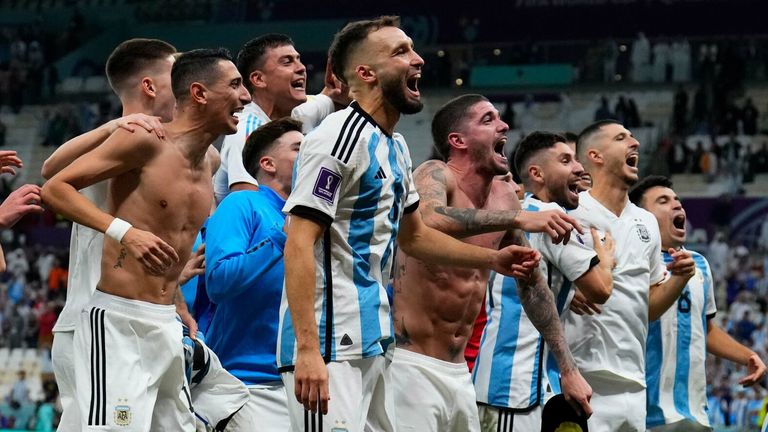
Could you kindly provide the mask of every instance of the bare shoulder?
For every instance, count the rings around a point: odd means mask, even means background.
[[[442,185],[447,189],[451,188],[455,182],[455,177],[453,173],[445,162],[438,160],[428,160],[421,164],[414,172],[414,179],[417,185]]]
[[[127,131],[119,128],[115,131],[105,143],[111,143],[112,145],[106,147],[109,149],[118,149],[122,152],[142,152],[144,157],[150,157],[163,148],[166,142],[162,140],[153,132],[149,132],[142,128],[138,127],[132,132]]]
[[[211,168],[211,172],[214,173],[217,171],[221,164],[221,157],[219,152],[214,145],[210,145],[208,148],[205,156],[208,161]]]

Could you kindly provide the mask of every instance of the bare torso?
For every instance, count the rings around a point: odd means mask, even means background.
[[[173,304],[178,278],[191,253],[195,238],[210,211],[213,198],[211,165],[209,159],[201,157],[199,163],[194,163],[182,153],[181,146],[170,136],[161,145],[156,155],[142,167],[120,175],[110,180],[108,201],[109,213],[129,222],[135,227],[152,233],[174,248],[179,258],[162,276],[151,275],[122,245],[110,238],[105,238],[102,259],[99,290],[126,298],[140,300],[158,304]]]
[[[401,250],[398,252],[393,283],[394,293],[394,322],[398,348],[406,349],[446,361],[458,363],[464,362],[464,352],[468,339],[472,333],[474,322],[482,306],[490,271],[428,264],[409,256]],[[448,196],[448,206],[459,208],[472,208],[490,210],[505,210],[520,207],[515,200],[510,200],[510,184],[494,180],[490,193],[483,206],[476,206],[458,186]],[[498,249],[506,233],[501,231],[462,238],[464,242],[488,248]]]

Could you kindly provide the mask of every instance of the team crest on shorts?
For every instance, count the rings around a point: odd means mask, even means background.
[[[324,167],[321,167],[313,189],[313,195],[326,201],[332,205],[342,179],[341,175],[331,170]]]
[[[650,242],[650,235],[645,225],[641,224],[636,224],[635,227],[639,236],[640,240],[647,243]]]
[[[129,426],[132,419],[132,415],[130,406],[126,405],[116,405],[114,415],[114,421],[117,426]]]
[[[331,432],[349,432],[349,431],[346,427],[346,422],[344,421],[340,421],[336,420],[335,425],[331,430]]]

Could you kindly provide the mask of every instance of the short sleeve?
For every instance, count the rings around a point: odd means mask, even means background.
[[[355,171],[351,165],[344,164],[339,158],[332,156],[326,148],[328,143],[322,142],[323,134],[310,134],[305,140],[301,147],[300,154],[296,161],[293,189],[283,209],[284,213],[290,213],[314,220],[328,227],[335,218],[338,205],[346,186],[354,182],[353,176]]]
[[[335,109],[335,105],[331,98],[323,94],[318,94],[309,97],[307,101],[294,108],[291,115],[294,118],[302,122],[303,133],[307,134],[320,124],[324,118],[333,113]]]
[[[407,181],[407,189],[408,187],[405,203],[405,213],[413,213],[418,207],[419,201],[420,199],[413,176],[412,161],[410,156],[409,149],[400,135],[395,138],[402,152],[405,162]]]
[[[712,317],[717,313],[717,309],[715,297],[715,290],[714,281],[709,264],[705,259],[706,271],[702,273],[703,280],[703,285],[706,291],[706,304],[705,315],[708,317]]]
[[[226,136],[221,148],[229,148],[222,160],[222,165],[226,167],[227,176],[227,186],[230,187],[236,183],[245,183],[258,185],[257,180],[250,175],[245,169],[242,155],[246,139],[245,134],[245,129],[239,129],[236,134]]]
[[[649,218],[648,227],[651,232],[651,239],[649,263],[650,277],[650,286],[653,286],[663,282],[666,276],[666,267],[661,253],[658,252],[662,250],[661,239],[658,223],[654,216],[653,218]]]
[[[568,280],[573,281],[584,275],[588,271],[600,261],[597,258],[597,254],[592,247],[582,242],[575,234],[567,244],[555,244],[549,236],[543,233],[532,233],[530,237],[531,245],[541,253],[546,260],[556,267],[563,275]]]

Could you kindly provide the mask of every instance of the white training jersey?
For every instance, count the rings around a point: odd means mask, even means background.
[[[100,232],[73,222],[70,242],[68,278],[65,305],[58,318],[54,327],[53,332],[73,331],[80,318],[80,313],[85,305],[89,303],[99,281],[100,276],[104,235]],[[80,190],[82,194],[102,210],[106,210],[108,181],[103,181]]]
[[[237,183],[259,184],[245,169],[242,157],[242,153],[248,136],[260,126],[271,120],[258,105],[252,102],[245,106],[239,117],[236,133],[224,137],[220,153],[221,164],[214,176],[214,194],[218,205],[229,193],[230,186]]]
[[[519,298],[516,279],[492,272],[490,276],[486,296],[486,308],[487,322],[482,334],[480,345],[472,376],[478,402],[496,407],[523,411],[532,409],[542,403],[543,387],[542,359],[543,351],[543,343],[542,338],[524,311]]]
[[[542,254],[540,267],[545,276],[553,293],[558,313],[562,318],[564,313],[568,308],[575,292],[572,282],[587,273],[591,268],[600,262],[593,248],[584,244],[574,230],[570,241],[566,244],[561,243],[555,244],[549,235],[544,233],[530,233],[528,238],[531,246]],[[561,394],[559,374],[559,367],[556,360],[546,349],[544,359],[547,381],[553,394]],[[552,210],[566,212],[558,203],[544,202],[527,192],[521,208],[532,212]]]
[[[595,227],[601,236],[607,231],[614,238],[616,266],[613,271],[613,288],[611,296],[603,306],[602,314],[588,315],[578,315],[567,310],[564,314],[564,327],[571,351],[582,373],[603,374],[606,378],[621,381],[630,381],[645,386],[645,348],[648,329],[648,310],[650,286],[661,282],[666,274],[660,253],[661,245],[658,223],[653,215],[628,201],[619,217],[596,201],[587,190],[579,195],[579,207],[569,213],[584,227]],[[592,248],[592,235],[577,235],[577,240]]]
[[[647,361],[647,427],[651,428],[684,420],[696,422],[704,426],[710,426],[707,410],[706,375],[705,371],[707,320],[713,317],[717,311],[715,301],[713,279],[708,261],[701,255],[695,252],[691,252],[696,265],[696,273],[688,282],[677,302],[664,313],[660,319],[650,323],[648,336],[646,357]],[[668,253],[663,252],[664,263],[673,261]]]
[[[419,198],[412,177],[412,164],[407,146],[401,134],[387,135],[366,112],[353,102],[348,108],[330,115],[304,139],[294,168],[293,189],[284,207],[285,212],[316,221],[327,228],[322,239],[314,247],[316,283],[315,294],[315,316],[318,327],[321,353],[327,361],[360,359],[384,353],[380,342],[392,336],[391,312],[385,287],[389,280],[395,242],[402,214],[416,210]],[[295,363],[295,335],[284,291],[280,314],[277,360],[281,371],[290,369]]]

